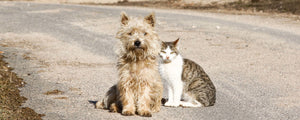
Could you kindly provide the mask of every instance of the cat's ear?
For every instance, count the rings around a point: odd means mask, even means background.
[[[174,46],[178,47],[179,38],[173,42]]]
[[[179,38],[177,38],[174,42],[173,40],[173,44],[178,50],[179,48]]]
[[[122,25],[127,25],[129,20],[129,18],[127,14],[123,11],[121,13],[121,21]]]

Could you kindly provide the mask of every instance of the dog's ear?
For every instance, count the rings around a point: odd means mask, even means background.
[[[155,24],[155,15],[153,11],[152,13],[144,18],[146,22],[152,26],[153,28]]]
[[[167,46],[165,42],[162,41],[161,44],[162,47],[165,48]]]
[[[121,21],[122,25],[127,25],[129,20],[129,18],[127,14],[123,11],[121,13]]]

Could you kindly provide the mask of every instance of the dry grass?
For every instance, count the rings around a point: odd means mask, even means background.
[[[234,2],[223,5],[225,9],[247,10],[251,9],[250,10],[268,12],[273,12],[284,13],[288,13],[300,15],[300,0],[261,0],[258,2],[244,2],[238,1],[240,2]]]
[[[6,63],[2,60],[3,56],[0,54],[0,104],[0,119],[3,120],[40,120],[43,115],[42,114],[38,114],[34,111],[31,109],[27,107],[21,107],[21,104],[25,102],[26,98],[20,95],[19,87],[23,87],[25,83],[24,83],[22,79],[17,77],[15,73],[11,72],[11,68],[7,67],[7,63]]]
[[[60,95],[64,93],[64,92],[57,89],[51,91],[47,91],[46,93],[43,94],[48,95]]]

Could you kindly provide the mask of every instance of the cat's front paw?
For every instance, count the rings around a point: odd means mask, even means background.
[[[171,107],[178,107],[179,105],[179,103],[173,102],[169,102],[169,101],[165,103],[164,106]]]

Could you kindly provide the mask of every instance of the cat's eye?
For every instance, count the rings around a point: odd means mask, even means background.
[[[130,33],[129,31],[128,35],[132,35],[131,31]]]
[[[175,52],[171,52],[171,54],[175,54]]]
[[[167,53],[165,51],[161,51],[163,53]]]
[[[149,33],[145,32],[144,35],[145,36]]]

